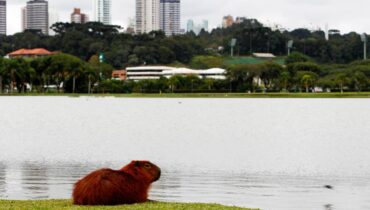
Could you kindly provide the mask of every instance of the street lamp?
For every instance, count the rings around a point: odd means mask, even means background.
[[[368,34],[364,33],[362,34],[361,35],[361,40],[364,44],[364,60],[368,59],[367,58],[367,35]]]

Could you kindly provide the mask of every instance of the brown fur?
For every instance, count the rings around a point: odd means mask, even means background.
[[[148,192],[151,184],[160,178],[160,168],[153,164],[147,161],[132,161],[132,162],[120,170],[102,169],[91,173],[76,183],[73,192],[73,203],[76,205],[114,205],[125,204],[142,203],[148,201]]]

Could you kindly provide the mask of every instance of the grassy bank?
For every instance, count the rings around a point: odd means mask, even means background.
[[[197,204],[175,203],[170,203],[154,202],[142,204],[129,205],[117,206],[104,207],[100,206],[96,207],[88,207],[76,206],[72,205],[71,200],[56,200],[34,201],[0,201],[0,209],[3,210],[252,210],[250,209],[234,207],[229,207],[213,204]]]
[[[343,94],[339,93],[264,93],[228,93],[177,93],[155,94],[94,94],[89,95],[87,94],[55,94],[57,93],[49,94],[16,94],[10,95],[4,94],[0,96],[59,96],[80,97],[84,96],[101,97],[114,97],[137,98],[370,98],[370,92],[360,92],[362,93],[354,92],[348,92]]]

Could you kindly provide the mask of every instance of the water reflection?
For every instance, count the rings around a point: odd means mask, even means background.
[[[333,205],[329,204],[328,204],[324,206],[325,208],[325,210],[334,210],[333,207]]]
[[[150,193],[150,199],[162,201],[219,203],[229,205],[261,208],[265,210],[305,210],[309,209],[342,210],[354,209],[359,210],[367,210],[365,204],[370,204],[369,193],[370,180],[366,178],[359,178],[352,180],[347,178],[325,177],[316,176],[312,177],[239,173],[223,171],[202,171],[174,170],[164,167],[162,176],[159,182],[155,183]],[[70,198],[73,185],[77,180],[92,171],[103,167],[118,168],[122,165],[116,163],[100,164],[54,163],[56,164],[34,163],[25,162],[21,164],[1,164],[0,175],[0,187],[1,197],[9,199],[57,199]],[[331,190],[324,187],[328,180],[336,187]],[[12,190],[6,190],[8,182]]]
[[[48,168],[44,165],[43,165],[32,163],[24,163],[21,167],[21,171],[22,175],[21,180],[23,192],[27,197],[31,197],[34,199],[45,199],[49,198],[49,193],[48,195],[49,188],[49,184],[48,179],[49,181]]]
[[[370,154],[368,150],[370,146],[370,118],[356,116],[370,116],[370,100],[327,99],[323,100],[302,99],[298,100],[284,99],[181,99],[181,106],[178,99],[149,99],[40,97],[0,97],[0,109],[7,109],[1,115],[1,119],[10,122],[0,128],[0,132],[3,136],[0,140],[0,159],[5,165],[0,172],[0,195],[8,199],[70,198],[73,185],[78,179],[91,171],[104,167],[119,168],[125,163],[133,159],[148,159],[160,165],[164,172],[161,180],[153,186],[150,199],[167,201],[208,202],[251,207],[258,207],[264,210],[350,210],[370,210]],[[332,190],[325,188],[327,184],[335,187]],[[19,133],[19,127],[24,128]]]
[[[5,197],[6,189],[6,165],[1,162],[0,163],[0,198]]]

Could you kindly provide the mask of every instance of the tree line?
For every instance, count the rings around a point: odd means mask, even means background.
[[[291,31],[283,30],[276,30],[266,27],[255,19],[247,19],[239,24],[235,24],[228,28],[217,28],[209,32],[202,30],[198,36],[191,32],[181,35],[166,37],[162,31],[154,31],[150,33],[137,35],[121,33],[121,26],[107,25],[96,22],[90,22],[85,24],[67,23],[56,23],[51,27],[55,32],[55,36],[46,36],[36,30],[29,30],[9,36],[0,35],[0,56],[21,48],[45,48],[52,51],[59,51],[73,55],[87,62],[94,55],[104,53],[105,61],[116,69],[123,68],[131,65],[168,64],[180,63],[185,65],[189,64],[194,56],[201,55],[218,55],[225,56],[230,54],[230,39],[236,38],[235,54],[241,56],[250,55],[255,52],[269,52],[279,56],[285,56],[287,52],[287,41],[294,40],[293,51],[307,55],[319,63],[334,63],[345,64],[363,58],[363,45],[359,34],[354,32],[341,35],[335,30],[331,30],[330,39],[326,40],[324,31],[312,31],[305,29],[296,29]]]
[[[189,66],[195,68],[205,68],[222,67],[227,69],[226,80],[202,79],[195,75],[176,75],[169,78],[163,77],[157,80],[128,81],[120,81],[112,79],[113,66],[105,63],[101,63],[97,55],[92,56],[87,62],[75,56],[62,53],[58,53],[50,56],[33,59],[0,59],[0,92],[12,93],[16,90],[20,93],[30,92],[41,93],[49,92],[66,93],[168,93],[175,92],[180,93],[185,92],[190,93],[203,92],[308,92],[335,91],[339,92],[350,91],[368,91],[370,87],[370,61],[356,61],[349,64],[323,65],[316,62],[308,56],[298,53],[293,53],[286,58],[286,64],[282,65],[269,61],[258,64],[238,64],[226,65],[222,56],[196,56],[192,58]]]
[[[120,33],[121,27],[92,22],[86,24],[64,23],[53,24],[52,28],[55,32],[56,36],[45,36],[40,31],[30,30],[9,36],[0,36],[0,55],[4,56],[9,52],[22,48],[45,48],[51,51],[59,51],[55,55],[36,59],[0,59],[0,91],[37,92],[48,92],[52,91],[74,93],[72,92],[87,93],[98,92],[127,93],[138,92],[147,93],[170,92],[270,92],[288,91],[293,92],[306,91],[315,91],[315,87],[336,91],[360,91],[369,90],[370,61],[358,61],[362,56],[362,43],[359,34],[355,33],[343,34],[333,33],[328,42],[322,31],[311,31],[304,29],[298,29],[291,31],[280,31],[265,27],[256,20],[249,19],[225,29],[218,28],[210,32],[203,31],[197,36],[192,32],[182,35],[166,37],[162,31],[156,31],[146,34],[136,35]],[[119,69],[135,65],[166,65],[204,69],[218,67],[227,69],[227,80],[200,79],[195,75],[185,76],[175,76],[171,78],[162,78],[158,80],[145,80],[140,82],[111,80],[112,69]],[[229,65],[225,63],[230,50],[229,43],[232,38],[238,39],[235,49],[237,55],[249,55],[254,52],[269,52],[282,56],[287,53],[286,44],[288,40],[294,40],[293,53],[287,57],[284,65],[277,64],[269,61],[259,64],[243,64]],[[104,62],[100,62],[98,55],[104,55]]]

